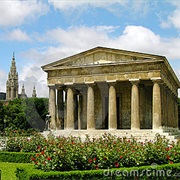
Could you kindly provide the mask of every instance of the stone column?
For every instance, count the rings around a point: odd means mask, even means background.
[[[175,127],[177,130],[179,125],[178,116],[178,98],[175,94],[174,101],[175,110],[174,108],[175,114]]]
[[[49,86],[49,113],[51,117],[50,128],[52,129],[56,129],[56,91],[55,86]]]
[[[78,128],[80,131],[81,127],[81,121],[82,107],[82,98],[83,100],[82,96],[83,98],[82,94],[79,94],[78,108]]]
[[[64,109],[64,129],[67,129],[67,89],[63,90],[65,91],[65,96]]]
[[[74,128],[77,129],[78,129],[78,93],[75,89],[73,93],[74,93],[73,97],[74,95]]]
[[[153,121],[152,119],[153,123],[153,130],[157,130],[161,128],[162,127],[162,123],[161,120],[162,122],[161,112],[162,114],[161,110],[162,112],[161,105],[161,89],[160,87],[161,79],[150,79],[152,80],[154,84],[153,85],[153,95],[152,100],[153,98],[153,104],[152,102],[153,106],[153,116],[152,114]]]
[[[109,111],[108,116],[109,114],[108,121],[109,121],[108,124],[108,128],[111,129],[117,129],[117,109],[116,98],[116,94],[115,83],[110,83],[109,86]]]
[[[139,108],[139,86],[138,88],[139,79],[133,79],[129,81],[132,83],[131,98],[131,129],[134,130],[139,130],[140,128],[140,120],[139,111],[140,113]]]
[[[57,129],[63,129],[64,127],[64,121],[63,123],[64,119],[64,109],[63,94],[63,88],[58,88],[57,91],[57,106],[58,114],[57,112],[58,118],[57,125]]]
[[[90,84],[88,85],[87,96],[87,129],[95,129],[95,121],[94,106],[94,92],[93,85],[95,84]]]
[[[74,129],[74,98],[73,89],[69,87],[68,86],[67,93],[67,120],[66,129]]]

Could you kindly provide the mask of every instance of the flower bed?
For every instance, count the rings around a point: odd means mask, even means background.
[[[69,137],[68,138],[62,137],[56,138],[51,135],[46,139],[39,134],[35,134],[35,135],[29,138],[25,137],[14,138],[7,141],[7,150],[10,150],[26,152],[36,152],[36,155],[31,157],[31,159],[34,163],[36,168],[41,169],[45,171],[55,170],[60,171],[83,170],[94,170],[112,168],[127,167],[147,165],[151,165],[152,163],[159,164],[171,164],[175,163],[180,162],[180,142],[170,144],[167,139],[157,134],[153,142],[151,141],[139,142],[134,139],[120,138],[109,134],[105,134],[101,137],[96,139],[91,139],[87,136],[84,142],[81,138]]]
[[[138,142],[134,139],[119,138],[108,134],[104,134],[103,136],[97,139],[89,140],[91,139],[87,136],[85,141],[82,142],[80,138],[71,137],[67,138],[63,137],[56,138],[52,137],[49,137],[47,145],[43,147],[39,148],[39,153],[35,154],[37,155],[31,158],[37,168],[47,171],[52,170],[66,171],[69,170],[84,170],[103,169],[112,168],[127,167],[147,165],[151,165],[152,163],[161,164],[170,164],[180,162],[180,143],[170,145],[168,140],[158,134],[153,142],[149,141],[143,142]]]

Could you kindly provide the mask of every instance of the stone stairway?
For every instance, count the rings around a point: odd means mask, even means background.
[[[170,128],[166,129],[164,129],[153,131],[155,130],[150,129],[144,130],[146,129],[138,130],[126,130],[122,129],[116,130],[88,130],[90,131],[84,130],[58,130],[44,131],[42,135],[47,136],[50,132],[55,136],[57,137],[62,136],[66,137],[70,136],[81,137],[82,140],[85,140],[87,134],[91,138],[97,138],[101,136],[106,133],[109,134],[111,134],[121,138],[125,137],[129,139],[135,138],[137,140],[142,142],[147,141],[153,141],[158,134],[166,138],[171,142],[173,141],[176,142],[180,139],[180,131],[176,129]]]

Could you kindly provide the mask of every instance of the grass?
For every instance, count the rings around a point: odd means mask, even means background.
[[[32,164],[24,163],[12,163],[4,162],[0,162],[1,178],[1,180],[16,180],[16,178],[15,171],[17,167],[24,167],[33,166]]]

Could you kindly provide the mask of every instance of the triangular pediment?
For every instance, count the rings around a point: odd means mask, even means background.
[[[96,48],[91,49],[63,59],[41,67],[44,69],[44,70],[60,68],[73,66],[90,66],[95,65],[93,66],[100,65],[109,64],[124,63],[126,62],[150,60],[160,59],[164,58],[163,56],[159,56],[150,54],[141,53],[129,51],[115,49],[109,48],[100,47],[96,47]]]

